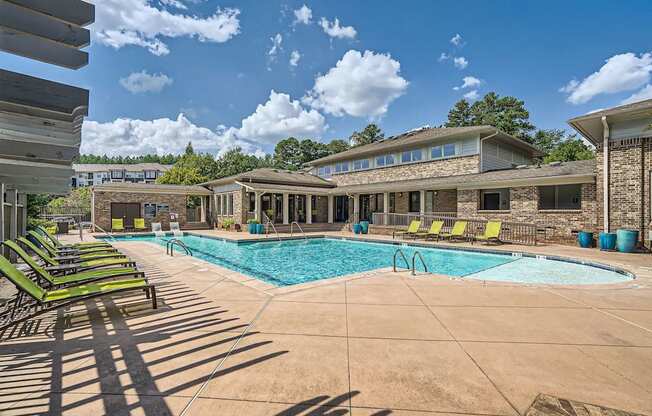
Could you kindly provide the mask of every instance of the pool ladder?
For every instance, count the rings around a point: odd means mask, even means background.
[[[301,227],[298,222],[294,221],[290,224],[290,235],[292,238],[293,234],[293,227],[295,224],[303,235],[304,239],[307,239],[307,236],[304,231]]]
[[[185,253],[188,255],[193,256],[193,254],[189,247],[184,243],[180,240],[175,238],[171,238],[173,239],[168,240],[166,244],[166,254],[167,254],[173,257],[174,255],[174,246],[176,245],[184,249]]]
[[[269,233],[270,225],[273,230],[275,234],[278,241],[281,241],[281,238],[274,224],[271,220],[267,215],[267,214],[263,212],[263,216],[265,220],[266,233],[266,238],[269,237]]]
[[[429,273],[427,265],[423,257],[419,251],[415,251],[412,258],[412,262],[411,273],[413,276],[416,275],[416,260],[418,257],[423,266],[426,273]],[[400,254],[407,266],[407,269],[410,270],[410,264],[407,259],[402,249],[398,248],[395,252],[393,256],[393,272],[397,272],[397,256]]]

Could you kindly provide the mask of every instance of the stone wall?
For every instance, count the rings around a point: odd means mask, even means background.
[[[479,172],[480,160],[478,155],[473,155],[441,160],[428,161],[424,162],[404,165],[398,165],[342,174],[333,174],[332,179],[338,186],[347,185],[353,185],[404,180],[458,175],[475,173]]]
[[[650,172],[652,172],[652,138],[635,138],[614,141],[610,143],[609,156],[609,191],[610,195],[609,216],[611,232],[621,228],[638,229],[642,239],[647,238],[649,230],[652,229],[652,220],[650,202]],[[598,222],[599,231],[603,229],[604,220],[603,197],[603,152],[600,148],[596,153],[597,176]]]
[[[317,196],[316,210],[313,214],[314,221],[312,222],[319,223],[328,223],[328,196]]]
[[[547,235],[552,241],[567,242],[576,241],[573,232],[581,230],[597,230],[597,219],[598,205],[596,197],[596,184],[582,184],[581,210],[538,210],[539,190],[537,186],[510,188],[510,211],[485,211],[479,210],[479,190],[458,190],[458,217],[462,218],[491,220],[495,219],[509,222],[534,223],[540,228],[551,227]]]
[[[433,210],[437,212],[453,212],[457,211],[457,198],[458,198],[456,189],[451,189],[449,190],[438,190],[434,202],[434,206]]]
[[[246,192],[242,189],[232,191],[215,193],[211,198],[213,210],[213,216],[214,220],[218,226],[226,219],[232,219],[235,224],[246,224],[246,210],[244,213],[242,208],[246,206],[245,196],[246,198]],[[216,206],[214,208],[216,195],[229,196],[227,195],[233,194],[233,215],[219,215],[219,210]]]
[[[182,227],[187,223],[186,210],[186,195],[122,192],[94,191],[94,222],[100,227],[110,232],[111,227],[111,203],[140,203],[140,216],[144,218],[143,205],[147,203],[165,204],[169,205],[169,212],[177,214],[178,218],[177,220]],[[159,214],[158,211],[155,218],[145,218],[146,228],[151,229],[151,222],[160,222],[164,230],[169,229],[170,216],[169,213]]]

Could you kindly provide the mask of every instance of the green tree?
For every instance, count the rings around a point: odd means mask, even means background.
[[[364,128],[361,132],[354,131],[350,138],[349,138],[352,146],[355,147],[373,143],[384,139],[384,134],[380,128],[376,124],[372,123]]]
[[[529,113],[525,107],[524,102],[514,97],[509,96],[501,97],[494,92],[490,92],[481,99],[475,102],[471,105],[464,99],[457,102],[449,112],[448,116],[448,120],[445,124],[446,127],[455,127],[489,125],[493,126],[506,133],[522,139],[529,142],[531,141],[530,132],[536,128],[529,120]]]
[[[595,153],[593,149],[588,146],[580,139],[576,138],[574,134],[565,139],[554,148],[544,159],[544,163],[549,163],[555,161],[566,161],[587,160],[595,158]]]
[[[67,208],[80,208],[86,211],[90,211],[91,207],[91,191],[90,187],[84,187],[71,190],[71,191],[68,195],[52,199],[47,204],[48,207],[56,208],[64,211]]]
[[[189,141],[186,147],[185,148],[184,154],[187,155],[191,155],[195,153],[191,142]]]
[[[218,165],[214,157],[209,154],[194,153],[190,144],[189,144],[184,155],[173,165],[173,167],[157,179],[157,183],[166,184],[172,184],[191,185],[201,183],[216,178],[218,173]]]
[[[327,146],[329,154],[334,154],[342,152],[348,150],[350,147],[348,143],[345,140],[335,139],[328,143]]]
[[[534,145],[547,155],[556,149],[566,138],[566,131],[562,129],[542,129],[544,130],[539,130],[533,135],[531,143]]]
[[[216,160],[216,170],[215,175],[210,179],[215,179],[240,174],[263,166],[266,159],[262,159],[255,156],[242,153],[242,148],[237,147],[226,152]]]
[[[275,164],[278,168],[290,170],[297,170],[302,166],[303,162],[301,143],[295,137],[290,137],[280,141],[276,145],[274,151],[274,156]]]

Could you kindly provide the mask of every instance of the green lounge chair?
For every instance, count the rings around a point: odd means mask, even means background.
[[[419,220],[412,220],[407,230],[403,231],[394,231],[392,235],[393,240],[396,237],[401,236],[406,237],[411,236],[415,236],[418,232],[421,225],[421,221]]]
[[[450,233],[441,233],[441,238],[447,239],[451,241],[469,239],[465,235],[466,230],[468,223],[467,221],[456,221],[453,226]]]
[[[74,255],[79,256],[100,254],[117,253],[117,249],[110,247],[75,248],[56,248],[51,244],[42,236],[38,233],[30,229],[27,234],[31,237],[40,245],[49,252],[51,256],[68,255]]]
[[[112,247],[109,243],[101,241],[96,241],[82,242],[70,244],[64,244],[59,240],[44,227],[42,226],[37,226],[35,229],[38,231],[51,242],[54,247],[61,248],[84,248],[107,247]]]
[[[488,221],[485,227],[485,232],[481,235],[475,236],[473,240],[488,243],[495,243],[500,244],[501,242],[499,238],[500,236],[502,225],[502,221]]]
[[[137,231],[142,231],[146,230],[145,219],[143,218],[134,218],[134,230]]]
[[[417,232],[414,238],[419,238],[423,237],[426,240],[433,238],[438,240],[440,236],[442,228],[443,228],[444,222],[439,220],[436,220],[431,223],[430,229],[426,232]]]
[[[0,316],[0,330],[23,321],[31,319],[43,313],[96,297],[134,290],[145,291],[146,297],[151,299],[153,309],[157,309],[157,304],[155,287],[142,278],[134,279],[128,279],[86,284],[55,290],[46,290],[32,280],[19,270],[5,258],[0,255],[0,274],[12,282],[18,291],[17,296]]]
[[[46,252],[24,237],[20,237],[16,240],[18,242],[38,256],[43,262],[49,266],[48,271],[58,270],[68,272],[82,271],[109,266],[133,267],[137,266],[134,261],[125,257],[119,258],[102,258],[90,260],[84,260],[77,262],[65,264],[52,257]]]
[[[125,231],[124,224],[124,220],[121,218],[117,219],[113,218],[111,220],[111,231]]]
[[[45,268],[41,266],[26,252],[14,241],[5,241],[1,243],[18,255],[30,268],[35,273],[37,277],[45,281],[52,286],[58,287],[78,284],[81,282],[86,282],[109,279],[119,277],[131,276],[144,278],[144,273],[133,267],[107,268],[108,269],[93,270],[59,276],[54,276],[48,272]]]

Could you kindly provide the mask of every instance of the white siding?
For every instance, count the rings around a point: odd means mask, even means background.
[[[482,143],[482,170],[486,171],[512,168],[516,166],[531,163],[531,158],[523,151],[515,147],[493,140],[488,140]]]

